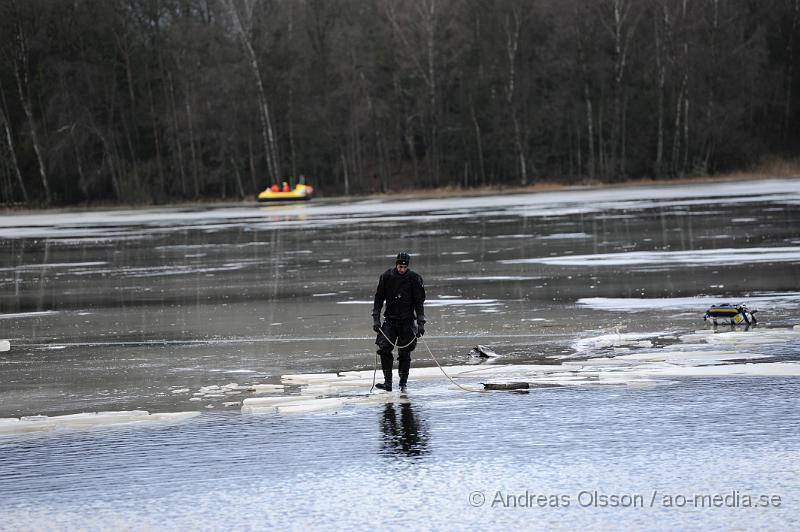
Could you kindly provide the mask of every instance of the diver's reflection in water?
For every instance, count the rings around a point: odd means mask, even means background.
[[[383,435],[383,442],[382,449],[384,453],[414,457],[424,455],[428,453],[427,445],[429,436],[427,428],[424,423],[420,423],[409,401],[400,403],[387,403],[384,409],[381,427]]]

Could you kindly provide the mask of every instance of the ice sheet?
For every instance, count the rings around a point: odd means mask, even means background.
[[[510,259],[498,261],[503,264],[542,264],[566,266],[626,266],[659,265],[670,264],[688,266],[701,266],[711,264],[718,264],[722,266],[729,264],[739,265],[743,263],[772,262],[787,262],[800,261],[800,246],[788,246],[786,247],[758,248],[693,250],[683,251],[640,251],[582,255],[567,255],[551,257],[538,257],[523,259]]]
[[[114,411],[90,413],[83,413],[59,416],[28,416],[20,418],[6,418],[0,419],[0,434],[7,434],[46,431],[61,429],[83,429],[104,426],[113,426],[137,423],[176,423],[197,416],[200,412],[151,413],[141,410],[132,411]]]
[[[738,297],[709,295],[691,297],[669,298],[607,298],[599,297],[578,299],[577,305],[599,310],[629,312],[638,312],[642,310],[694,310],[703,313],[710,305],[726,302],[743,303],[752,308],[757,308],[795,309],[800,308],[800,292],[781,292],[777,293],[764,293],[744,294]]]
[[[675,377],[768,376],[800,377],[800,362],[768,362],[771,356],[755,349],[800,340],[800,328],[785,329],[760,329],[719,333],[709,331],[681,334],[657,332],[601,334],[577,340],[572,346],[585,358],[578,360],[565,360],[560,364],[455,365],[451,366],[412,368],[410,384],[415,393],[441,394],[449,391],[482,391],[483,383],[502,384],[512,382],[527,382],[532,389],[553,386],[622,386],[636,387],[672,384]],[[385,400],[395,394],[378,393],[368,394],[373,382],[373,370],[331,373],[287,374],[281,377],[282,383],[300,388],[299,393],[244,399],[242,413],[276,413],[340,412],[349,407]],[[657,347],[656,340],[670,340],[668,347]],[[461,386],[450,383],[451,378]],[[509,393],[503,390],[490,393]],[[732,346],[723,349],[719,345]]]
[[[525,216],[553,216],[613,210],[644,209],[659,206],[732,204],[770,201],[777,204],[796,205],[800,200],[800,188],[792,178],[743,182],[726,182],[665,186],[661,185],[588,189],[573,188],[561,191],[438,199],[409,199],[393,201],[313,202],[309,204],[261,207],[228,207],[185,209],[97,210],[82,212],[6,215],[0,219],[0,238],[100,238],[111,235],[118,237],[143,234],[142,227],[152,234],[155,229],[170,231],[189,228],[206,229],[222,228],[234,222],[246,223],[261,230],[295,226],[316,227],[359,224],[367,220],[385,223],[395,220],[406,222],[411,218],[432,221],[463,217],[489,216],[504,212]]]
[[[425,307],[467,306],[492,306],[502,304],[495,299],[473,299],[451,298],[440,298],[438,299],[425,299]],[[354,304],[370,306],[374,303],[373,301],[361,300],[338,301],[337,304],[345,304],[349,305]]]
[[[627,346],[650,347],[653,345],[650,339],[666,333],[662,332],[651,332],[633,333],[613,332],[580,339],[574,342],[572,346],[575,351],[580,354],[585,354],[611,347],[623,347]]]

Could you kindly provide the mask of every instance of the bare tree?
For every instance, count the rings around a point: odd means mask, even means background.
[[[241,7],[237,7],[235,0],[224,0],[227,13],[233,24],[234,32],[240,39],[257,88],[259,115],[262,127],[263,144],[268,170],[273,179],[279,179],[281,175],[275,136],[267,97],[261,72],[251,36],[255,4],[254,0],[242,0]]]
[[[594,123],[590,84],[584,40],[585,36],[582,27],[582,21],[577,8],[574,16],[579,68],[581,73],[583,102],[586,114],[586,120],[588,151],[589,151],[587,165],[589,178],[593,180],[596,174],[597,163],[595,151],[594,136]]]
[[[791,4],[791,25],[786,50],[785,97],[783,124],[782,132],[783,140],[786,141],[790,128],[791,115],[793,102],[792,96],[793,92],[793,88],[795,45],[795,34],[800,24],[800,0],[790,0]]]
[[[28,122],[32,143],[36,156],[41,181],[45,195],[45,203],[50,205],[52,198],[42,148],[33,114],[30,84],[29,52],[27,39],[20,14],[17,8],[16,1],[12,0],[11,4],[16,16],[15,46],[13,61],[13,68],[17,86],[19,98]]]
[[[12,132],[7,116],[7,106],[5,96],[5,92],[2,85],[2,81],[0,79],[0,122],[3,126],[4,138],[6,141],[10,161],[19,187],[23,197],[23,200],[26,204],[29,200],[28,193],[20,170],[15,151]]]
[[[635,2],[628,0],[609,0],[612,14],[610,25],[602,19],[613,40],[614,58],[614,86],[613,90],[614,104],[614,113],[612,121],[610,161],[608,170],[612,176],[625,176],[624,142],[625,136],[624,106],[625,100],[624,83],[630,43],[637,26],[641,11],[633,13]]]
[[[411,13],[399,13],[395,2],[387,0],[385,7],[386,16],[406,56],[412,63],[414,72],[422,79],[426,87],[428,136],[428,150],[427,159],[429,180],[435,187],[439,182],[439,162],[440,158],[438,140],[439,117],[438,100],[438,36],[441,13],[438,8],[438,0],[414,0]]]
[[[528,184],[528,176],[525,150],[523,144],[519,115],[515,99],[516,67],[517,55],[519,47],[520,31],[522,20],[522,8],[520,4],[514,4],[511,9],[511,13],[506,15],[504,27],[506,36],[506,51],[508,63],[508,76],[505,89],[506,103],[513,127],[513,135],[519,174],[520,184],[524,186]]]
[[[666,49],[671,38],[671,27],[672,21],[666,0],[656,0],[653,6],[653,18],[655,46],[654,52],[656,75],[656,104],[657,126],[656,154],[653,166],[654,177],[661,177],[664,172],[664,107],[667,64],[668,58]]]

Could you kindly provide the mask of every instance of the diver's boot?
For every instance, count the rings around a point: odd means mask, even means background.
[[[407,392],[407,384],[410,368],[410,353],[400,352],[398,358],[398,364],[399,382],[401,394]]]
[[[391,370],[387,371],[389,372],[384,371],[384,382],[376,384],[375,387],[384,390],[388,392],[392,390],[392,379]]]
[[[392,391],[392,366],[393,360],[391,354],[387,355],[381,354],[381,360],[382,370],[384,377],[384,383],[379,383],[375,385],[375,387],[386,391]]]

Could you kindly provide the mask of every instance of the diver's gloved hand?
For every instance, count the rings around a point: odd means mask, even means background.
[[[374,318],[373,321],[373,331],[377,333],[380,332],[381,328],[381,326],[379,318]]]
[[[417,323],[417,331],[416,335],[417,337],[421,337],[425,334],[425,330],[424,325],[425,327],[425,321],[422,321],[418,320]]]

